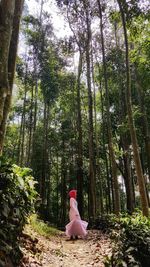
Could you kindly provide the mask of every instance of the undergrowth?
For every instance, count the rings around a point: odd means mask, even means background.
[[[112,224],[113,226],[111,232],[111,237],[114,241],[114,245],[113,252],[111,257],[106,259],[105,264],[106,267],[146,267],[150,266],[150,218],[145,217],[139,212],[132,215],[132,216],[126,215],[128,214],[123,215],[119,218],[113,216],[111,219],[113,223]]]
[[[39,219],[38,218],[36,214],[32,214],[29,219],[29,221],[31,228],[39,234],[43,236],[48,237],[56,235],[57,235],[61,232],[59,230],[51,226],[47,223],[46,223],[43,221]]]
[[[27,219],[30,214],[34,209],[34,203],[36,199],[37,194],[34,188],[35,182],[33,178],[31,169],[27,168],[22,168],[16,165],[11,165],[6,163],[2,164],[1,162],[0,171],[0,201],[1,205],[0,214],[0,267],[7,266],[17,266],[22,256],[22,253],[19,246],[19,238],[27,221]]]

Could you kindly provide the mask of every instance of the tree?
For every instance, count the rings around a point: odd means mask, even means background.
[[[15,69],[16,56],[17,52],[17,48],[20,22],[23,6],[24,0],[10,0],[6,1],[2,0],[0,3],[0,33],[1,37],[0,42],[0,154],[2,153],[3,147],[4,139],[6,128],[7,119],[11,103],[11,99]]]
[[[92,96],[91,79],[91,59],[90,55],[91,41],[92,36],[91,33],[91,26],[90,7],[90,1],[87,1],[83,0],[83,6],[85,10],[85,14],[86,32],[86,37],[85,35],[86,41],[86,47],[85,51],[86,57],[86,69],[87,67],[86,74],[87,78],[88,98],[88,102],[89,124],[89,128],[88,132],[89,136],[89,217],[91,218],[95,218],[96,212],[96,196],[95,192],[96,188],[95,169],[95,163],[94,144],[94,138],[93,119],[93,100]]]
[[[106,101],[107,123],[108,137],[108,141],[110,157],[112,168],[112,176],[114,195],[114,212],[118,215],[120,211],[120,203],[119,192],[119,188],[117,174],[117,168],[114,151],[113,144],[112,133],[111,126],[110,109],[109,96],[109,92],[107,78],[107,71],[105,55],[104,39],[103,34],[103,26],[102,9],[101,5],[100,0],[97,1],[98,4],[100,20],[101,41],[102,45],[103,67],[104,71],[105,90],[106,94]]]
[[[130,71],[129,56],[128,39],[126,25],[126,21],[124,8],[126,4],[126,2],[121,0],[118,0],[118,3],[120,10],[122,21],[124,33],[124,37],[126,53],[126,101],[128,117],[128,121],[130,132],[132,143],[136,172],[138,180],[140,196],[141,196],[141,200],[143,215],[148,216],[149,216],[148,206],[148,202],[146,192],[145,183],[143,175],[141,163],[139,154],[139,150],[136,133],[134,123],[132,111],[131,92],[131,82]]]

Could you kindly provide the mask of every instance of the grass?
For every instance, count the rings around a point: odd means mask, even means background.
[[[43,221],[38,219],[36,214],[32,214],[34,215],[31,215],[29,219],[29,223],[32,229],[38,233],[39,234],[46,237],[54,236],[60,234],[61,232],[57,229],[48,225],[48,224],[43,222]]]

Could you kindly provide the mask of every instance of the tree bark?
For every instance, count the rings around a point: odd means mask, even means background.
[[[22,11],[24,0],[2,0],[0,4],[0,37],[1,35],[0,44],[0,153],[2,153],[4,138],[5,137],[6,125],[8,115],[11,103],[11,99],[13,83],[15,70],[15,65],[17,50],[18,39],[19,33],[19,28]]]
[[[78,70],[76,87],[77,89],[77,189],[78,195],[77,193],[78,206],[81,217],[83,217],[84,216],[83,211],[84,213],[83,204],[83,198],[84,200],[83,193],[83,150],[82,125],[81,106],[81,96],[80,92],[81,90],[80,86],[81,80],[80,82],[81,77],[83,61],[83,56],[84,52],[83,45],[81,41],[78,33],[74,30],[72,26],[72,22],[69,15],[69,9],[67,6],[67,17],[71,31],[72,31],[79,49],[79,57]],[[78,12],[76,8],[76,13]]]
[[[32,153],[33,141],[33,97],[34,97],[33,95],[34,87],[32,83],[31,94],[31,101],[30,108],[29,123],[29,127],[28,140],[28,144],[27,159],[27,166],[31,166],[31,157]]]
[[[110,113],[109,109],[110,109],[109,97],[109,93],[107,79],[107,71],[105,55],[104,41],[103,32],[103,23],[102,10],[100,0],[97,0],[99,10],[100,20],[101,41],[102,47],[103,65],[104,74],[104,78],[106,95],[106,108],[107,122],[108,138],[108,142],[110,157],[112,169],[112,177],[114,196],[114,211],[116,215],[119,215],[120,209],[120,204],[119,187],[117,175],[117,168],[113,146],[112,132],[111,127],[111,122]]]
[[[15,0],[7,0],[9,1],[2,0],[0,3],[0,153],[2,153],[3,141],[3,131],[2,124],[4,117],[4,111],[5,101],[8,94],[10,94],[10,89],[8,79],[8,61],[10,44],[12,32],[13,24],[13,19],[15,7]]]
[[[24,90],[24,94],[23,107],[21,120],[20,133],[19,150],[19,162],[20,166],[23,166],[24,160],[25,159],[24,154],[24,149],[25,145],[24,147],[25,139],[25,130],[26,114],[26,106],[27,90],[27,75],[28,69],[27,71],[28,65],[27,67],[27,63],[26,61],[25,72],[24,84],[25,84]]]
[[[86,41],[86,53],[87,77],[88,97],[88,103],[89,123],[89,127],[88,131],[89,135],[89,217],[90,219],[94,219],[95,218],[96,210],[96,195],[95,191],[96,187],[95,174],[95,160],[94,151],[93,132],[93,103],[91,85],[91,60],[90,56],[91,38],[91,26],[89,10],[89,2],[84,0],[83,2],[85,10],[86,16],[86,25],[87,29],[86,36],[87,40]]]
[[[49,104],[46,103],[46,101],[44,101],[44,126],[43,143],[42,160],[41,180],[40,183],[40,190],[42,202],[43,207],[45,205],[46,197],[46,190],[47,190],[46,186],[46,182],[48,174],[48,142],[48,131],[49,113]]]
[[[145,148],[147,160],[147,167],[149,179],[150,182],[150,134],[147,118],[147,116],[144,103],[144,95],[143,90],[141,86],[140,82],[138,78],[138,76],[136,73],[136,84],[138,92],[140,108],[142,115],[142,121],[143,133],[145,145]]]
[[[80,50],[79,61],[78,69],[77,86],[77,123],[78,139],[77,141],[78,145],[77,166],[77,193],[78,191],[77,197],[78,199],[79,211],[82,218],[84,214],[83,213],[84,209],[83,208],[83,151],[82,132],[82,124],[81,109],[81,105],[80,86],[80,80],[82,69],[82,58],[83,56],[81,51]]]
[[[62,148],[63,154],[62,152],[61,167],[61,201],[60,218],[60,225],[63,226],[65,225],[66,221],[66,217],[67,201],[66,203],[67,199],[67,195],[66,193],[67,189],[66,178],[67,173],[66,160],[64,155],[65,151],[65,143],[64,138],[63,136],[62,144]]]
[[[131,157],[129,151],[129,146],[127,141],[123,136],[122,138],[122,146],[124,153],[123,155],[124,169],[122,174],[124,179],[126,192],[127,202],[127,210],[129,214],[132,214],[135,208],[135,200],[134,193],[133,182],[131,172]]]
[[[148,217],[149,216],[148,203],[146,192],[145,183],[143,175],[141,163],[139,154],[139,150],[136,133],[134,123],[132,111],[131,91],[131,81],[130,72],[129,57],[128,40],[126,26],[126,21],[124,12],[123,7],[122,1],[121,0],[117,0],[120,10],[122,21],[124,33],[125,46],[126,52],[126,103],[127,107],[128,121],[130,132],[133,150],[134,159],[137,177],[138,181],[139,189],[141,200],[142,209],[143,215]]]

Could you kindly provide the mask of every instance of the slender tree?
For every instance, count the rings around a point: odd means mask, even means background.
[[[123,28],[124,32],[124,36],[126,55],[126,103],[127,107],[128,121],[130,132],[132,143],[136,172],[138,180],[140,196],[141,196],[142,211],[144,216],[149,216],[148,203],[146,192],[145,183],[140,159],[139,150],[136,133],[134,123],[132,111],[131,89],[131,81],[130,72],[129,55],[128,40],[126,24],[126,19],[124,9],[124,5],[126,5],[126,1],[122,0],[117,0],[120,10],[122,21]]]
[[[103,24],[102,9],[100,0],[97,0],[98,7],[99,11],[100,21],[101,42],[102,46],[103,66],[104,76],[105,89],[106,95],[106,107],[107,121],[108,139],[109,150],[111,163],[112,169],[112,176],[114,195],[114,212],[118,215],[120,211],[120,206],[119,187],[117,175],[117,167],[116,163],[114,150],[113,146],[113,142],[111,126],[110,109],[109,96],[109,92],[107,78],[107,70],[105,54],[104,40],[103,33]]]
[[[80,49],[79,62],[78,67],[77,86],[77,120],[78,138],[78,144],[77,167],[77,185],[78,195],[79,211],[81,216],[83,216],[83,148],[82,131],[82,125],[81,106],[81,95],[80,97],[81,92],[80,91],[81,83],[80,79],[82,70],[82,65],[83,55]]]
[[[0,37],[1,35],[0,42],[0,153],[2,153],[4,139],[6,128],[6,124],[9,111],[11,103],[11,99],[15,69],[15,65],[17,52],[17,48],[20,22],[23,6],[24,0],[7,0],[9,1],[2,0],[0,3]]]
[[[150,182],[150,133],[148,121],[147,117],[147,113],[145,107],[145,102],[144,104],[145,97],[140,81],[138,77],[137,71],[135,69],[136,75],[135,73],[137,92],[138,90],[138,96],[140,108],[142,116],[142,125],[145,144],[145,148],[147,160],[147,165],[149,180]]]
[[[96,212],[96,194],[95,192],[96,188],[95,169],[95,164],[94,145],[94,138],[93,119],[93,100],[92,96],[91,79],[91,55],[90,57],[91,41],[92,36],[91,33],[91,26],[90,7],[90,2],[88,1],[83,0],[83,6],[85,10],[86,33],[86,51],[85,49],[86,57],[86,66],[87,70],[86,71],[87,79],[88,97],[88,101],[89,125],[88,133],[89,135],[89,217],[91,218],[95,218]]]

